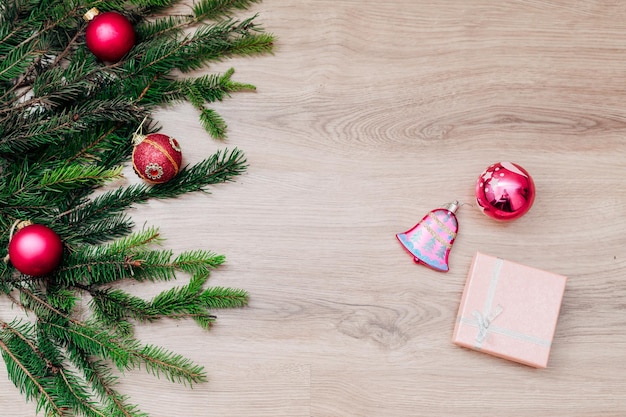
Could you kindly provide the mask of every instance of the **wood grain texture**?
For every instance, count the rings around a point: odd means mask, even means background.
[[[625,416],[626,408],[626,3],[612,0],[583,1],[349,0],[266,0],[253,8],[266,29],[279,37],[275,55],[218,63],[210,72],[236,67],[235,79],[256,84],[258,92],[238,94],[214,106],[230,125],[227,143],[212,142],[201,129],[194,109],[184,104],[158,113],[163,129],[179,139],[188,163],[227,146],[244,149],[251,167],[237,182],[214,187],[211,195],[193,194],[174,201],[154,202],[131,212],[138,225],[159,225],[169,247],[177,252],[202,247],[227,255],[228,264],[214,273],[211,284],[246,288],[252,295],[247,309],[218,312],[218,324],[206,335],[190,322],[165,322],[138,328],[138,337],[184,354],[206,366],[210,381],[191,390],[134,371],[124,377],[121,388],[154,417],[447,416]],[[454,346],[450,339],[471,256],[478,250],[569,277],[548,369],[537,370]],[[487,165],[504,159],[518,162],[533,175],[538,190],[535,205],[527,215],[512,223],[495,223],[467,204],[459,211],[460,232],[450,257],[451,271],[445,275],[413,264],[393,236],[415,224],[428,211],[453,199],[472,203],[474,181]],[[0,369],[0,416],[33,417],[35,406],[26,403]],[[139,285],[130,289],[149,298],[159,288]],[[15,311],[4,304],[0,314],[9,319]],[[125,182],[137,181],[130,169]]]

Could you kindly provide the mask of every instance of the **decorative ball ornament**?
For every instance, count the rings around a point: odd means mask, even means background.
[[[24,274],[37,277],[46,275],[52,272],[59,264],[62,258],[63,248],[62,242],[58,235],[51,229],[43,225],[37,224],[30,224],[19,229],[11,238],[9,244],[9,257],[10,261],[17,270]]]
[[[87,47],[99,60],[110,62],[117,62],[132,49],[135,43],[135,32],[133,27],[126,17],[116,12],[110,12],[100,13],[98,9],[92,8],[84,15],[84,19],[89,22],[85,34]]]
[[[132,159],[133,167],[138,176],[150,183],[158,184],[167,182],[176,176],[179,172],[182,161],[182,153],[178,142],[173,138],[163,134],[154,133],[145,136],[137,134],[134,135],[133,142],[135,145],[132,155]]]
[[[529,173],[523,167],[511,162],[500,162],[489,166],[479,177],[476,184],[475,194],[478,205],[484,214],[495,219],[505,221],[517,219],[526,213],[532,206],[535,196],[535,188],[533,180]]]

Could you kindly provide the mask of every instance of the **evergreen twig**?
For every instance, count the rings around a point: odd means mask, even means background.
[[[135,323],[171,319],[190,319],[206,330],[217,320],[212,310],[247,306],[248,294],[242,289],[206,286],[210,274],[226,261],[223,256],[201,249],[176,254],[164,247],[157,227],[136,230],[128,209],[153,199],[171,199],[196,190],[207,193],[213,185],[232,181],[248,168],[241,149],[221,150],[194,165],[184,167],[172,181],[158,185],[139,184],[115,187],[112,181],[119,180],[132,152],[131,136],[143,119],[146,134],[160,129],[151,116],[157,107],[188,100],[198,112],[200,123],[213,138],[226,138],[226,121],[209,106],[239,91],[255,91],[255,86],[233,80],[233,68],[221,74],[189,75],[191,71],[205,70],[209,64],[232,57],[271,53],[275,39],[256,23],[257,16],[240,20],[236,16],[259,0],[198,0],[185,16],[166,13],[178,0],[8,0],[0,2],[0,246],[6,255],[12,228],[21,219],[50,226],[64,241],[62,265],[46,277],[32,277],[21,274],[8,262],[0,262],[0,294],[28,315],[26,320],[0,320],[0,351],[10,379],[29,402],[34,401],[36,411],[51,417],[148,417],[116,388],[117,379],[111,371],[138,368],[176,383],[191,385],[207,380],[203,367],[176,353],[137,341],[133,331]],[[114,63],[99,62],[86,47],[84,13],[92,7],[124,14],[135,26],[138,42],[124,58]],[[144,282],[177,280],[182,274],[189,280],[147,299],[126,292],[118,284],[124,281]],[[76,313],[79,305],[87,307],[88,312]]]

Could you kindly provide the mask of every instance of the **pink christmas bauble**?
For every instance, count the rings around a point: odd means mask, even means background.
[[[498,220],[514,220],[525,214],[532,206],[535,196],[535,186],[532,178],[524,168],[512,162],[499,162],[488,167],[479,177],[476,184],[475,194],[478,205],[484,214]]]
[[[14,267],[23,274],[34,276],[43,276],[52,272],[59,264],[62,258],[63,246],[62,242],[58,235],[51,229],[43,225],[37,224],[32,224],[22,228],[15,233],[9,244],[9,258]]]
[[[85,38],[87,46],[92,53],[100,60],[110,62],[117,62],[132,49],[135,43],[135,33],[132,25],[127,18],[120,14],[115,12],[110,12],[100,13],[95,7],[85,15],[85,19],[90,21],[86,29]]]
[[[136,135],[134,139],[136,145],[133,150],[132,157],[133,168],[138,175],[147,182],[154,183],[164,183],[170,180],[176,176],[180,169],[182,161],[182,154],[179,144],[176,139],[163,134],[154,133],[146,136]]]

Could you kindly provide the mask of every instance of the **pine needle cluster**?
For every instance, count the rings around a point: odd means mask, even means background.
[[[220,151],[193,166],[184,167],[174,179],[161,185],[138,184],[116,188],[108,184],[119,177],[132,152],[132,134],[145,119],[144,133],[157,132],[158,124],[150,118],[156,107],[187,100],[197,109],[200,121],[210,135],[218,139],[226,137],[226,122],[209,106],[237,91],[254,90],[252,85],[233,81],[233,69],[221,74],[184,76],[230,57],[270,53],[275,39],[256,24],[256,16],[241,21],[234,17],[236,11],[248,9],[256,0],[197,0],[186,16],[168,13],[178,0],[0,0],[0,256],[5,257],[13,225],[23,219],[51,227],[61,238],[65,249],[61,265],[46,277],[33,277],[21,274],[6,260],[0,263],[0,294],[26,313],[25,318],[0,318],[0,351],[12,382],[45,416],[134,417],[147,416],[116,389],[115,367],[121,371],[140,368],[171,381],[192,385],[206,380],[205,369],[180,355],[156,346],[143,344],[133,336],[134,324],[165,319],[191,319],[207,330],[215,320],[212,310],[246,306],[249,295],[242,289],[205,286],[211,272],[224,262],[224,257],[205,249],[176,254],[162,247],[158,229],[150,226],[138,232],[126,210],[151,199],[175,198],[188,192],[207,191],[211,185],[231,181],[247,168],[245,157],[239,149]],[[137,43],[123,59],[114,63],[101,62],[86,48],[84,13],[91,8],[122,13],[135,26]],[[138,282],[173,281],[182,273],[188,280],[147,300],[128,293],[118,283],[129,280]],[[86,304],[89,313],[76,314]]]

